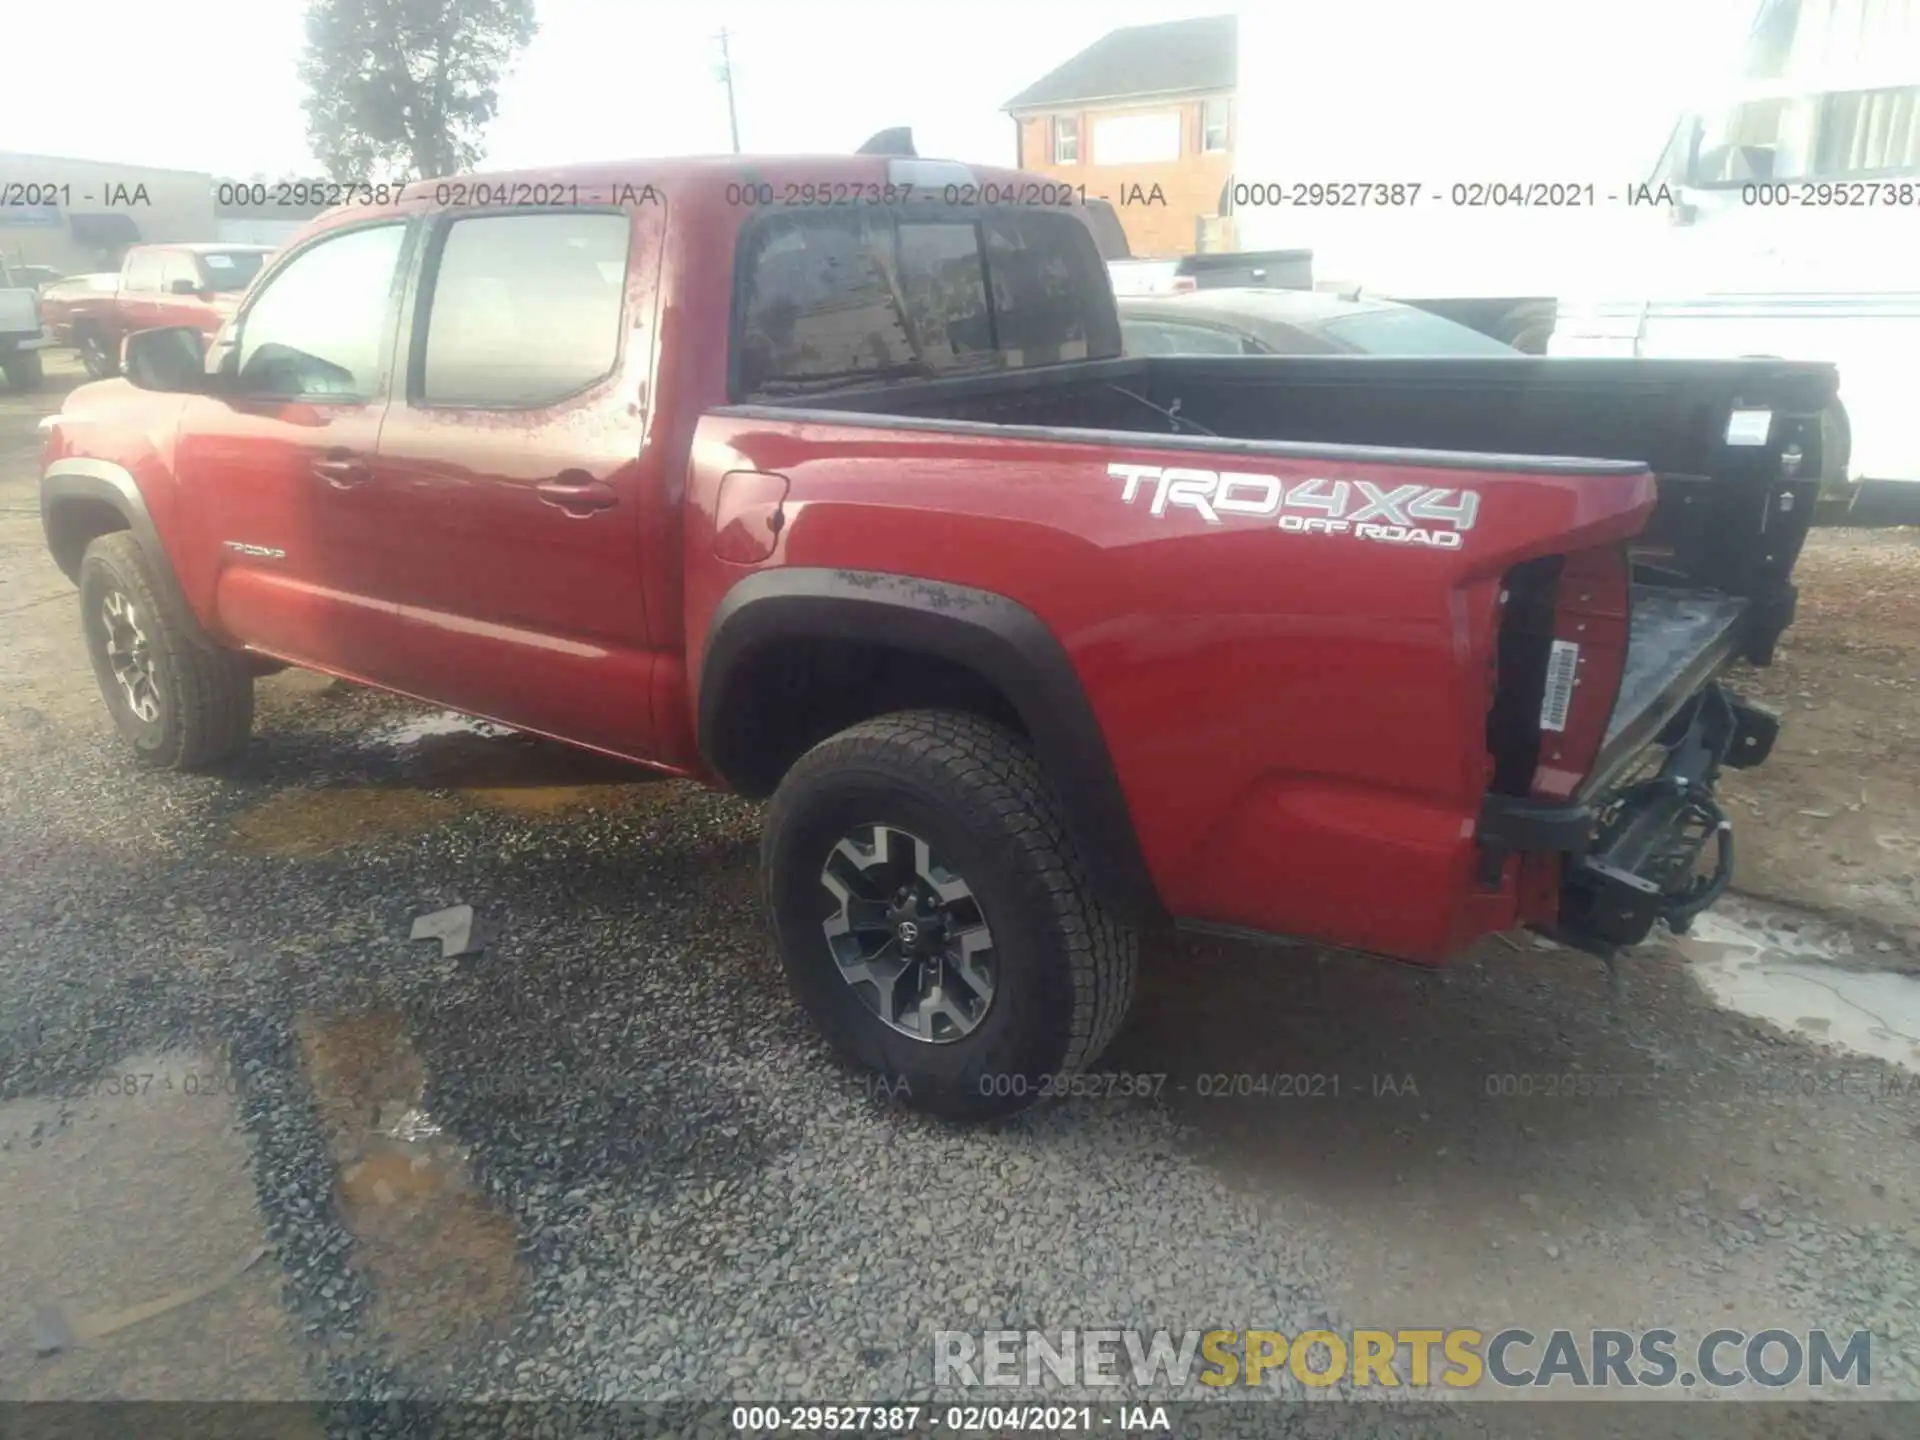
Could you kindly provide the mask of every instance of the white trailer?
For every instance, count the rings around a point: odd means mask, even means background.
[[[1920,429],[1913,355],[1920,354],[1920,0],[1614,0],[1606,5],[1470,0],[1448,5],[1346,0],[1334,7],[1249,6],[1241,12],[1234,145],[1234,230],[1240,248],[1311,247],[1315,281],[1426,305],[1528,348],[1573,355],[1776,356],[1838,363],[1845,414],[1835,420],[1852,480],[1920,480]]]
[[[1769,0],[1749,35],[1738,77],[1710,93],[1676,125],[1657,171],[1674,196],[1672,224],[1623,264],[1595,273],[1595,283],[1565,288],[1551,348],[1555,354],[1725,357],[1763,355],[1832,361],[1840,367],[1844,466],[1852,491],[1875,482],[1920,482],[1920,375],[1913,358],[1920,353],[1920,0]]]

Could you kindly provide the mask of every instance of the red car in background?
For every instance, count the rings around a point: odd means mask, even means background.
[[[98,272],[60,278],[42,286],[38,293],[43,324],[60,346],[73,347],[72,328],[75,312],[88,302],[111,296],[119,289],[120,277],[118,272]]]
[[[79,351],[89,374],[101,379],[120,373],[120,341],[133,330],[190,325],[211,338],[234,313],[241,298],[273,247],[257,245],[180,243],[136,246],[127,252],[116,284],[107,289],[91,288],[56,300],[58,315],[50,321],[61,340]]]

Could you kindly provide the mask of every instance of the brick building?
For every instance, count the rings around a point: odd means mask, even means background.
[[[1075,184],[1113,201],[1135,256],[1158,257],[1232,248],[1231,222],[1224,217],[1224,192],[1232,172],[1233,102],[1237,65],[1235,16],[1225,15],[1116,29],[1039,79],[1002,107],[1016,121],[1018,167]],[[1137,187],[1146,195],[1157,185],[1165,198],[1164,206],[1122,203]]]

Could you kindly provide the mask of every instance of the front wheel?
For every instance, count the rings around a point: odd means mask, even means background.
[[[0,363],[0,371],[3,371],[11,388],[17,391],[26,391],[38,388],[42,383],[44,376],[42,358],[38,351],[19,351],[8,355]]]
[[[154,574],[147,556],[128,532],[105,534],[88,545],[81,562],[79,584],[84,635],[101,693],[116,726],[141,763],[155,768],[196,769],[218,763],[243,749],[251,731],[254,686],[243,657],[217,647]]]
[[[76,337],[76,343],[83,365],[90,377],[98,379],[111,378],[119,374],[118,358],[99,332],[89,327],[81,331]]]
[[[861,723],[820,743],[795,763],[770,803],[763,843],[763,881],[776,940],[794,992],[843,1059],[886,1080],[888,1093],[912,1108],[953,1119],[985,1119],[1012,1113],[1071,1088],[1073,1077],[1098,1057],[1120,1026],[1132,997],[1138,938],[1102,908],[1062,821],[1059,804],[1026,741],[1002,726],[965,713],[926,710],[895,713]]]

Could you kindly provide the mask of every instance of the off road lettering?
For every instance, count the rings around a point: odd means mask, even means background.
[[[1123,481],[1122,502],[1131,505],[1144,493],[1150,495],[1149,513],[1163,519],[1172,508],[1194,510],[1209,526],[1227,523],[1224,518],[1277,519],[1278,528],[1290,533],[1342,535],[1389,544],[1459,550],[1463,533],[1475,527],[1479,498],[1477,492],[1411,483],[1389,488],[1367,481],[1311,477],[1288,484],[1271,474],[1115,463],[1108,465],[1109,477]]]

